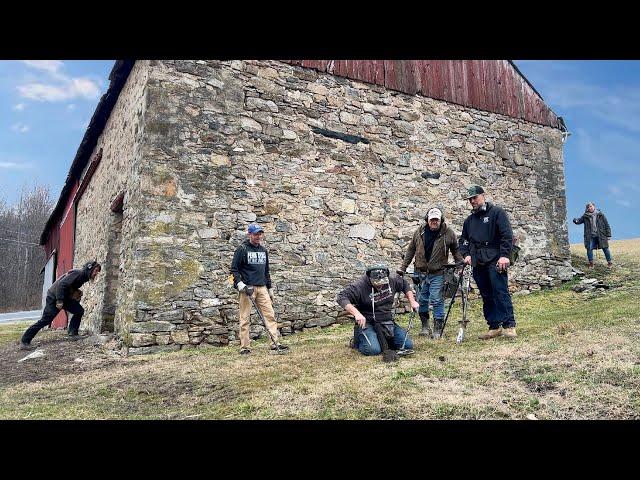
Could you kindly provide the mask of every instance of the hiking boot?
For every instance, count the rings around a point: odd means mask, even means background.
[[[19,350],[32,350],[36,348],[34,345],[32,345],[29,343],[20,342]]]
[[[444,324],[444,320],[435,318],[434,321],[433,338],[436,339],[440,339],[442,336],[442,332]]]
[[[427,336],[431,338],[433,333],[431,328],[429,314],[427,313],[419,313],[420,319],[422,324],[422,328],[420,332],[419,333],[420,336]]]
[[[349,348],[355,349],[356,348],[355,344],[355,340],[352,336],[352,338],[350,338],[349,343]]]
[[[594,264],[591,260],[588,264],[588,268],[594,268]]]
[[[487,332],[478,336],[479,339],[484,340],[495,338],[501,335],[502,335],[503,332],[501,328],[497,328],[499,329],[491,329]],[[515,332],[515,327],[514,329],[514,334]]]
[[[612,262],[608,262],[607,266],[609,267],[607,268],[612,268],[613,264]]]
[[[515,327],[512,327],[508,328],[504,328],[502,332],[502,335],[507,338],[514,339],[512,338],[517,338],[516,328]]]
[[[270,350],[286,350],[290,348],[286,345],[285,345],[278,343],[277,346],[272,344],[270,348],[272,349]]]
[[[250,354],[251,352],[252,351],[248,348],[244,347],[239,350],[239,353],[242,355]]]

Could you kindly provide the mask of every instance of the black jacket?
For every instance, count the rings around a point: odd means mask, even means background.
[[[510,222],[506,213],[502,208],[485,201],[486,209],[473,213],[465,220],[459,242],[460,247],[459,251],[463,257],[471,255],[473,265],[486,265],[496,261],[500,257],[508,257],[513,247],[513,236]]]
[[[235,251],[231,266],[231,270],[234,280],[234,287],[237,288],[237,284],[241,281],[247,285],[258,286],[265,286],[271,289],[271,281],[269,269],[269,262],[267,250],[262,245],[256,246],[252,245],[247,238]]]
[[[375,291],[368,277],[364,275],[356,282],[348,286],[337,295],[337,303],[344,309],[349,302],[359,310],[369,323],[373,323],[372,296],[372,292],[375,292],[374,300],[375,306],[375,316],[376,322],[384,323],[392,320],[392,314],[393,298],[396,292],[402,292],[406,294],[410,289],[408,282],[402,277],[391,273],[389,280],[389,289],[385,288],[379,291]]]
[[[90,280],[90,269],[86,268],[79,269],[72,269],[63,275],[51,285],[46,294],[53,296],[57,302],[60,301],[68,301],[72,292],[79,289],[83,284]]]

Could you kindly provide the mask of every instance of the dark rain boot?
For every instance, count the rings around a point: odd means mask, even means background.
[[[430,339],[432,336],[432,329],[431,329],[429,313],[427,312],[423,312],[425,313],[420,312],[419,315],[422,324],[422,328],[420,332],[419,333],[420,336],[428,336]]]
[[[434,318],[434,326],[433,339],[437,339],[441,338],[442,335],[442,331],[444,323],[444,319],[442,319]]]

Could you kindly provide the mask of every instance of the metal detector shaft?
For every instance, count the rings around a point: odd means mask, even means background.
[[[464,270],[464,266],[458,277],[458,281],[456,283],[456,287],[447,311],[440,334],[443,335],[450,312],[458,291],[463,278]]]
[[[371,348],[372,346],[372,345],[370,341],[366,335],[364,333],[365,328],[366,330],[366,326],[364,329],[361,329],[361,334],[365,339],[369,345]]]
[[[407,337],[412,325],[413,320],[415,317],[415,311],[412,311],[412,313],[410,316],[410,317],[407,329],[405,333],[405,337],[404,338],[403,343],[400,350],[404,350]]]

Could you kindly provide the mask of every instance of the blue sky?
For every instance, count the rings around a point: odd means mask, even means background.
[[[562,116],[572,134],[564,146],[564,153],[569,233],[571,243],[581,243],[583,226],[576,226],[569,220],[583,212],[586,201],[594,201],[606,214],[612,227],[614,239],[640,237],[639,216],[634,207],[635,196],[640,193],[640,170],[636,157],[640,151],[640,61],[527,61],[514,62],[557,115]],[[29,186],[35,182],[50,185],[52,194],[57,199],[75,154],[99,99],[108,87],[108,76],[114,61],[47,61],[0,61],[0,197],[9,203],[15,202],[23,185]]]

